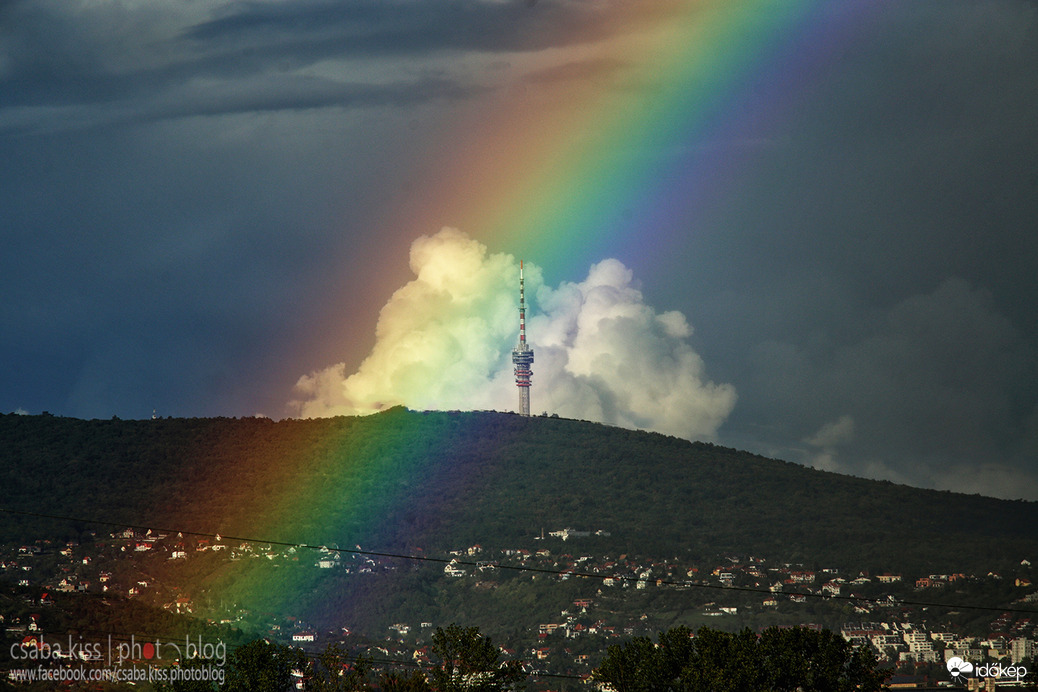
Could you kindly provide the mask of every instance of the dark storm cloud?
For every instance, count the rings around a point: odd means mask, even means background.
[[[595,58],[565,63],[534,71],[524,76],[524,81],[532,83],[545,83],[612,79],[622,74],[626,69],[630,67],[630,63],[612,58]]]
[[[4,111],[24,107],[56,107],[90,104],[118,112],[146,102],[141,119],[331,106],[408,105],[422,99],[459,98],[481,89],[472,83],[460,83],[471,76],[466,69],[453,76],[431,73],[418,62],[434,56],[540,50],[603,37],[582,27],[592,25],[594,9],[566,3],[544,3],[535,9],[520,3],[323,2],[235,3],[213,7],[218,16],[191,23],[188,5],[181,13],[175,6],[94,6],[48,2],[12,2],[3,9],[4,60],[0,72],[0,87],[5,92]],[[372,60],[388,58],[408,60],[413,78],[374,83],[301,78],[292,72],[324,60]],[[247,86],[239,97],[242,79],[265,79],[271,93],[257,94]],[[39,116],[34,110],[13,116],[17,125]],[[196,83],[213,82],[207,90]],[[113,113],[116,123],[126,120]],[[162,103],[177,99],[177,106]]]
[[[1036,353],[1004,315],[1000,314],[989,293],[952,277],[927,293],[911,296],[879,314],[863,317],[856,337],[839,342],[820,334],[809,340],[760,342],[750,350],[748,362],[752,373],[744,388],[765,416],[782,429],[801,432],[802,439],[787,439],[784,455],[831,469],[867,476],[894,469],[901,479],[923,485],[945,487],[950,469],[984,461],[1027,470],[1018,480],[1029,495],[1037,468],[1026,462],[1026,428],[1035,408],[1032,386],[1038,375]],[[844,437],[824,439],[842,419],[853,427]]]
[[[451,80],[432,78],[419,81],[370,84],[343,83],[325,79],[295,77],[282,79],[263,79],[252,82],[238,81],[233,90],[219,87],[178,87],[155,93],[153,98],[131,102],[91,103],[57,109],[9,114],[5,122],[0,121],[0,133],[27,135],[62,130],[83,130],[101,127],[116,127],[180,118],[332,108],[410,107],[431,101],[466,99],[483,91],[481,87],[461,85]]]
[[[224,16],[199,24],[186,33],[187,37],[205,44],[233,42],[244,45],[261,44],[274,46],[273,51],[313,57],[331,54],[374,56],[427,54],[438,51],[509,51],[556,45],[572,32],[575,13],[563,11],[556,3],[534,11],[515,3],[483,2],[451,3],[407,2],[362,2],[336,2],[244,3],[233,5]]]
[[[534,6],[528,3],[475,0],[467,2],[433,2],[360,0],[348,3],[318,0],[306,2],[267,3],[247,2],[233,4],[223,16],[196,25],[185,35],[201,42],[232,42],[252,46],[267,45],[275,53],[310,57],[334,55],[391,56],[426,56],[437,53],[475,51],[489,53],[538,50],[599,40],[616,31],[637,31],[642,24],[664,20],[677,4],[668,0],[649,1],[638,15],[633,15],[625,26],[595,26],[596,15],[609,6],[596,7],[594,3],[547,1]]]
[[[484,53],[531,50],[559,44],[588,12],[565,10],[549,2],[535,10],[521,5],[492,3],[337,3],[323,2],[233,3],[218,10],[222,16],[178,27],[192,18],[174,6],[87,6],[79,4],[14,2],[2,8],[3,61],[0,65],[0,88],[6,94],[0,112],[0,130],[25,133],[59,127],[79,127],[201,115],[329,107],[408,106],[425,100],[465,98],[483,90],[464,68],[451,76],[416,62],[438,53],[474,51]],[[296,71],[323,60],[372,60],[389,56],[410,61],[391,75],[374,75],[369,81],[301,75]],[[339,73],[348,76],[353,70],[346,65]]]

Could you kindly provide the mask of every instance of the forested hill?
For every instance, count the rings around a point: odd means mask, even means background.
[[[87,520],[249,536],[351,546],[362,542],[365,549],[441,551],[478,543],[488,548],[524,544],[542,532],[565,528],[604,533],[582,538],[576,550],[661,556],[706,556],[726,551],[814,565],[932,572],[975,571],[1038,557],[1038,504],[934,491],[828,473],[719,446],[571,420],[495,413],[415,412],[397,408],[369,417],[308,420],[231,419],[83,420],[51,416],[0,415],[0,508],[81,518],[74,522],[7,513],[0,516],[0,541],[22,541],[38,538],[75,538],[92,529],[104,534],[114,529]]]

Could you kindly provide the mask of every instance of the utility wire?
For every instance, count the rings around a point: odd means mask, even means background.
[[[468,561],[455,558],[441,558],[356,549],[350,549],[308,544],[158,527],[80,518],[5,508],[0,508],[0,513],[125,528],[142,531],[165,533],[295,548],[303,548],[371,557],[378,557],[439,564],[457,564],[476,567],[482,566],[485,561]],[[870,598],[851,595],[819,594],[809,592],[783,591],[776,592],[768,588],[706,584],[688,581],[679,581],[658,579],[655,583],[684,588],[692,588],[753,593],[765,595],[792,595],[823,600],[833,600],[882,605],[947,608],[951,609],[1019,613],[1038,616],[1038,610],[1020,608],[976,605],[895,599],[890,601],[892,594],[886,597]],[[616,574],[604,574],[519,565],[495,564],[494,568],[503,570],[603,580],[612,579],[627,582],[636,582],[640,579],[636,576]]]

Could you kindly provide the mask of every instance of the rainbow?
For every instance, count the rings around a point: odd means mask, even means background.
[[[227,437],[217,440],[203,434],[198,437],[200,463],[193,461],[184,466],[183,486],[169,491],[186,500],[164,521],[186,534],[168,540],[185,542],[189,550],[221,543],[228,551],[213,569],[199,570],[191,561],[166,563],[163,581],[173,584],[209,617],[227,617],[239,607],[253,614],[246,621],[254,626],[265,619],[256,613],[292,613],[305,621],[330,626],[348,606],[352,590],[370,587],[373,580],[355,579],[370,552],[424,557],[445,518],[456,520],[468,496],[485,493],[506,464],[487,462],[509,456],[509,442],[531,428],[531,420],[507,414],[422,413],[398,407],[370,416],[272,422],[268,419],[223,420],[218,427]],[[507,517],[482,517],[471,523],[473,543],[482,532],[500,530]],[[320,560],[335,560],[335,570],[314,569]],[[415,566],[404,559],[395,565],[407,570]],[[444,546],[438,546],[434,558],[445,555]],[[442,570],[443,564],[433,563],[431,570]],[[226,561],[231,553],[240,559]]]
[[[761,147],[824,76],[827,55],[850,39],[864,12],[865,2],[824,3],[817,0],[630,1],[605,5],[594,12],[598,18],[573,37],[568,69],[590,73],[588,79],[550,80],[561,73],[539,69],[532,58],[525,77],[538,81],[538,89],[524,90],[521,82],[492,98],[493,106],[461,116],[456,130],[444,136],[445,159],[425,168],[437,171],[436,178],[387,211],[378,225],[411,238],[452,225],[479,239],[494,251],[520,252],[557,274],[581,270],[603,257],[659,256],[710,214],[712,203],[737,193],[741,181],[754,174],[753,163]],[[236,489],[234,473],[220,472],[212,480],[213,495],[226,500],[213,506],[213,526],[275,540],[378,550],[387,525],[419,521],[407,512],[411,487],[434,478],[453,478],[458,484],[487,481],[453,477],[450,467],[423,467],[399,452],[401,444],[414,444],[414,436],[383,415],[368,435],[355,426],[321,440],[302,435],[297,449],[263,459],[239,460],[251,475],[268,478],[262,489],[248,496]],[[199,588],[213,594],[224,590],[255,603],[277,603],[314,591],[313,576],[296,583],[269,571],[254,570],[247,576],[227,571]],[[421,443],[450,450],[450,440],[428,440]]]
[[[823,77],[828,56],[848,42],[862,20],[865,4],[859,0],[830,4],[811,0],[707,0],[632,1],[613,4],[573,42],[592,44],[573,59],[572,68],[599,74],[543,87],[541,96],[532,96],[518,84],[491,107],[461,119],[459,129],[444,138],[450,155],[434,167],[441,173],[422,191],[407,198],[382,224],[413,236],[451,225],[485,242],[492,251],[519,252],[562,274],[582,271],[605,256],[626,258],[664,254],[676,236],[691,234],[711,201],[738,193],[741,176],[753,176],[753,157],[772,143],[769,139],[799,101],[807,98]],[[590,37],[611,36],[616,40],[594,42]]]

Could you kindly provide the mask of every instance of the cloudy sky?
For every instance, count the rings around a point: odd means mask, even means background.
[[[0,363],[0,410],[88,417],[299,415],[364,412],[401,402],[419,408],[515,408],[510,366],[518,259],[526,259],[531,341],[535,350],[533,409],[717,442],[830,470],[924,486],[1038,500],[1038,78],[1038,5],[1032,0],[913,0],[815,2],[643,0],[212,0],[0,0]]]

